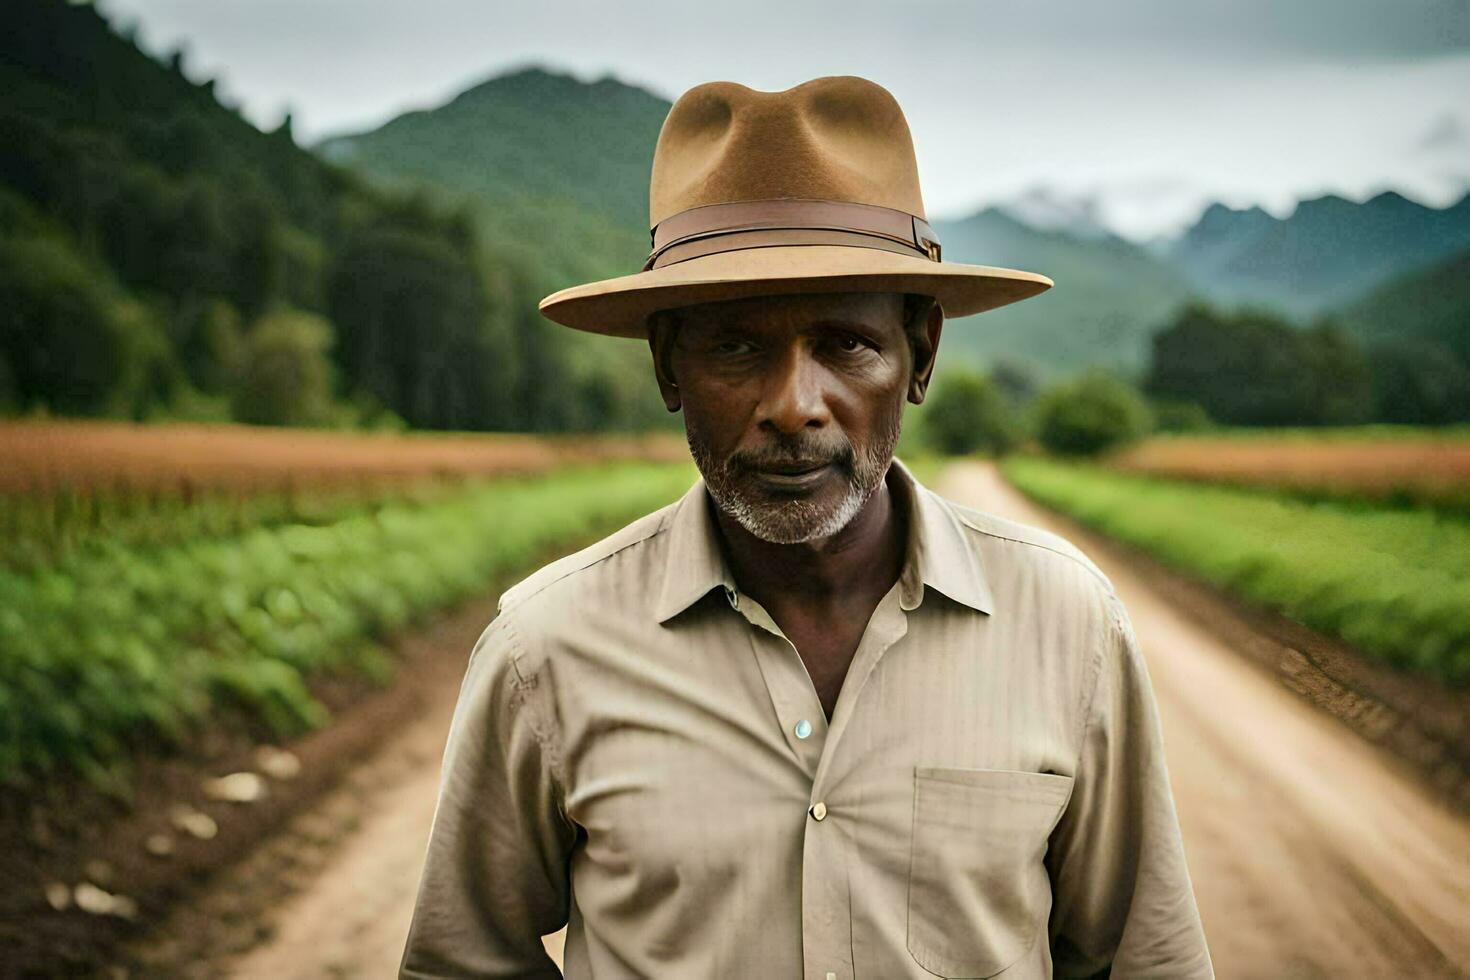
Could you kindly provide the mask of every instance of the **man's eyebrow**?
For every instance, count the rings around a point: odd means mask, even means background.
[[[812,322],[809,326],[813,329],[840,330],[870,334],[881,333],[881,328],[867,321],[835,317],[824,317]]]

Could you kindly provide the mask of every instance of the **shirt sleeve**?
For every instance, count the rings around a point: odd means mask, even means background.
[[[401,978],[478,977],[562,977],[540,939],[567,924],[569,904],[568,862],[576,830],[561,808],[551,731],[540,722],[538,677],[521,675],[515,631],[503,612],[482,634],[472,652],[449,731],[428,848],[399,974]]]
[[[1053,904],[1049,930],[1056,977],[1166,978],[1213,978],[1213,969],[1188,870],[1166,764],[1157,702],[1129,617],[1117,595],[1108,590],[1108,625],[1086,719],[1071,799],[1052,836],[1046,859],[1053,886]]]

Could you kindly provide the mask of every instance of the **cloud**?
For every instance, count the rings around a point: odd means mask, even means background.
[[[1470,148],[1470,127],[1452,112],[1446,112],[1438,118],[1419,140],[1416,145],[1419,150],[1434,153],[1452,153]]]

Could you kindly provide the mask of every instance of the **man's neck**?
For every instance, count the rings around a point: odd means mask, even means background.
[[[776,605],[795,603],[832,607],[850,600],[878,599],[897,581],[903,565],[906,529],[903,517],[898,514],[888,482],[892,469],[855,517],[833,536],[795,544],[776,544],[757,537],[710,501],[723,542],[725,554],[739,587],[769,609]]]

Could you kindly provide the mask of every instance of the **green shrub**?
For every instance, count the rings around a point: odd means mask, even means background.
[[[1147,434],[1153,427],[1152,414],[1145,400],[1132,386],[1104,371],[1093,368],[1042,393],[1038,406],[1038,435],[1042,444],[1051,452],[1069,455],[1093,455]]]
[[[11,399],[21,410],[40,404],[57,413],[81,415],[137,415],[156,394],[150,390],[156,377],[162,376],[167,387],[171,356],[166,338],[148,310],[121,291],[102,267],[83,257],[59,236],[0,239],[0,356],[8,366]]]
[[[1166,564],[1198,576],[1322,632],[1339,636],[1365,653],[1400,668],[1424,673],[1451,684],[1470,685],[1470,524],[1431,510],[1395,510],[1354,503],[1308,502],[1260,491],[1121,473],[1098,466],[1016,456],[1002,464],[1005,476],[1027,495],[1113,537],[1151,552]]]
[[[1161,432],[1198,432],[1214,428],[1215,424],[1205,409],[1195,401],[1165,399],[1152,401],[1151,406],[1154,419],[1154,428]]]
[[[238,421],[272,425],[302,425],[325,424],[334,416],[332,403],[333,369],[328,353],[332,340],[331,325],[321,317],[297,311],[284,310],[267,315],[255,324],[245,338],[238,379],[232,395],[232,409]]]
[[[694,477],[688,465],[628,464],[580,468],[539,477],[481,481],[427,502],[397,501],[369,510],[354,509],[322,525],[294,523],[249,528],[230,536],[193,538],[160,547],[129,547],[104,538],[50,566],[23,572],[0,567],[0,783],[23,783],[56,770],[80,771],[99,786],[125,786],[124,766],[134,751],[162,741],[178,743],[210,723],[213,708],[235,704],[282,736],[323,723],[328,714],[310,693],[310,681],[327,674],[348,673],[383,681],[390,669],[380,646],[393,631],[423,622],[430,613],[482,591],[554,547],[589,538],[659,507],[687,489]]]
[[[981,451],[993,454],[1002,454],[1014,448],[1023,439],[1023,427],[1020,414],[1008,397],[992,379],[971,369],[965,368],[949,372],[936,382],[924,408],[924,431],[929,444],[940,452],[952,455],[964,455]]]

